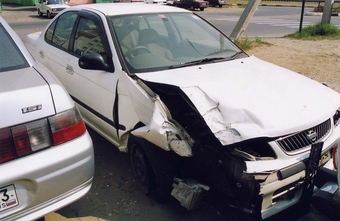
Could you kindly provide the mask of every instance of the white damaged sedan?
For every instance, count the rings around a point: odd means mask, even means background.
[[[91,188],[94,172],[94,156],[92,142],[78,109],[56,77],[42,65],[34,61],[20,39],[1,16],[0,17],[0,122],[0,221],[24,221],[38,219],[46,214],[59,209],[83,197]]]
[[[176,198],[188,209],[193,209],[200,192],[214,190],[227,199],[226,203],[262,218],[267,218],[299,202],[306,187],[306,172],[310,165],[309,158],[313,144],[321,143],[320,156],[311,163],[322,165],[331,159],[331,152],[340,137],[339,117],[340,95],[327,87],[306,77],[248,55],[241,50],[222,33],[193,12],[163,5],[133,4],[89,4],[65,9],[41,32],[27,35],[27,47],[33,56],[56,74],[80,109],[86,123],[124,152],[130,153],[133,171],[144,192],[158,200],[162,200],[171,195]],[[194,191],[183,198],[183,190]]]

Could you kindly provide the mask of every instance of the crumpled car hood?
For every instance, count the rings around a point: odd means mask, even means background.
[[[247,58],[224,62],[181,68],[159,72],[137,74],[142,80],[178,86],[188,96],[199,111],[212,131],[223,145],[258,137],[277,137],[307,129],[323,122],[333,116],[340,104],[340,95],[334,91],[319,83],[296,73],[251,56]]]

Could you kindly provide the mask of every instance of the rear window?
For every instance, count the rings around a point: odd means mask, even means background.
[[[0,72],[9,71],[24,68],[29,67],[28,63],[15,43],[3,26],[4,25],[0,24],[0,40],[1,38],[0,45]]]

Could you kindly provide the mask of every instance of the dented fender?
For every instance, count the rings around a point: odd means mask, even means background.
[[[153,93],[154,92],[141,81],[137,81],[138,85],[147,93],[149,100],[153,105],[152,117],[147,120],[150,122],[142,122],[147,125],[131,131],[131,133],[135,136],[143,138],[163,149],[167,151],[171,150],[181,156],[188,157],[192,156],[192,148],[194,141],[190,136],[172,117],[170,112],[157,94]],[[138,112],[143,114],[143,109]]]
[[[189,157],[192,156],[192,146],[194,141],[184,129],[177,123],[172,119],[170,114],[168,110],[156,94],[154,101],[155,106],[154,107],[152,118],[150,124],[139,128],[130,133],[136,136],[144,138],[154,144],[167,151],[173,150],[176,153],[181,156]]]

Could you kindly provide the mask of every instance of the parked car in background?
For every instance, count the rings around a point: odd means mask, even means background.
[[[296,73],[246,54],[222,33],[195,13],[184,9],[157,4],[103,4],[78,5],[64,10],[41,32],[29,34],[26,40],[27,47],[33,56],[56,74],[78,106],[86,123],[122,151],[129,153],[136,180],[145,194],[161,201],[173,195],[186,209],[192,209],[201,193],[207,191],[216,192],[225,200],[225,204],[265,219],[298,203],[305,188],[304,183],[308,166],[306,162],[310,161],[311,165],[325,165],[331,158],[332,149],[337,145],[340,134],[339,117],[340,95],[322,84]],[[321,157],[309,159],[312,144],[323,142]]]
[[[209,2],[208,1],[200,0],[175,0],[172,5],[176,7],[178,7],[188,9],[194,11],[192,10],[199,9],[201,11],[202,11],[209,6]]]
[[[35,62],[20,39],[1,16],[0,17],[0,122],[0,169],[1,173],[0,182],[0,220],[5,221],[19,220],[21,221],[34,220],[71,203],[82,197],[90,190],[94,173],[94,156],[92,142],[79,112],[73,101],[55,76],[43,66]]]
[[[227,0],[207,0],[211,6],[215,7],[216,6],[220,7],[221,9],[222,6],[227,4],[226,1]]]
[[[176,0],[169,0],[165,2],[167,3],[165,4],[169,5],[173,5],[175,1]]]
[[[36,5],[37,11],[39,16],[43,16],[44,14],[49,18],[51,18],[61,11],[68,7],[70,7],[63,1],[65,0],[38,0],[38,4],[37,2]]]

